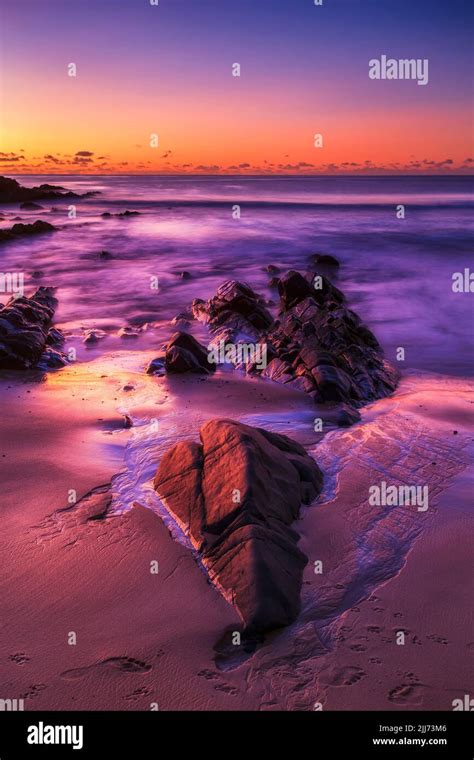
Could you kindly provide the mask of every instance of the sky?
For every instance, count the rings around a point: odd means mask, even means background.
[[[473,164],[472,57],[473,6],[472,0],[323,0],[320,6],[313,0],[157,0],[78,0],[0,0],[0,171],[4,173],[87,174],[139,173],[286,174],[471,173]],[[428,84],[420,85],[414,79],[370,79],[369,60],[387,58],[428,60]],[[240,76],[233,76],[233,65],[240,64]]]

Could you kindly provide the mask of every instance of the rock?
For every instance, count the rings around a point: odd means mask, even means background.
[[[166,346],[165,363],[166,371],[170,373],[185,373],[189,372],[198,373],[210,373],[215,371],[216,365],[209,362],[207,349],[203,346],[190,334],[181,331],[174,334]]]
[[[317,265],[321,265],[326,267],[339,268],[340,264],[338,260],[334,256],[326,254],[316,254],[311,257],[313,263]]]
[[[47,341],[52,320],[57,304],[53,288],[40,287],[30,298],[24,296],[10,300],[0,311],[0,369],[30,369],[36,366],[47,346]],[[57,358],[53,349],[48,349],[46,363],[55,362]]]
[[[61,330],[54,327],[51,327],[48,331],[46,339],[46,344],[55,347],[63,344],[65,339],[64,335]]]
[[[193,317],[192,313],[186,312],[180,312],[169,322],[173,325],[175,325],[181,323],[189,323],[193,318]]]
[[[223,340],[227,343],[239,343],[258,342],[262,332],[272,324],[273,318],[265,306],[262,298],[258,295],[246,284],[231,280],[223,283],[218,289],[215,296],[206,303],[199,299],[194,300],[192,306],[193,314],[196,319],[206,321],[213,336],[213,345]]]
[[[2,176],[0,179],[0,203],[19,203],[47,199],[71,198],[90,197],[97,194],[96,192],[90,192],[80,195],[71,192],[60,186],[43,184],[38,187],[29,188],[23,187],[15,180]]]
[[[128,217],[140,215],[140,212],[136,211],[132,211],[126,210],[126,211],[114,214],[109,212],[103,212],[101,215],[102,219],[103,218],[122,217]]]
[[[32,202],[24,202],[20,204],[20,209],[29,210],[42,210],[44,207],[39,204]]]
[[[336,421],[339,426],[344,427],[348,427],[357,422],[361,421],[361,415],[356,409],[344,404],[339,406],[337,413],[337,417]]]
[[[200,430],[201,443],[181,442],[166,452],[161,461],[153,484],[165,506],[191,540],[210,576],[227,600],[235,605],[243,621],[245,635],[256,635],[290,623],[298,616],[303,572],[307,559],[297,546],[298,536],[290,525],[298,517],[301,504],[310,504],[322,489],[322,475],[316,463],[301,446],[287,437],[229,420],[210,420]]]
[[[66,357],[63,353],[52,347],[46,347],[41,356],[35,368],[46,371],[52,369],[58,369],[68,364]]]
[[[107,337],[107,334],[103,331],[99,329],[88,329],[84,331],[84,336],[83,343],[87,345],[92,345]]]
[[[184,270],[184,271],[175,272],[174,274],[180,279],[185,280],[191,279],[191,275],[189,271]]]
[[[105,250],[102,250],[99,254],[99,258],[103,260],[109,260],[113,258],[113,255],[109,252]]]
[[[128,326],[120,328],[117,334],[119,338],[126,339],[134,339],[139,337],[139,332],[133,328]]]
[[[275,321],[264,308],[258,296],[245,284],[232,281],[224,283],[207,303],[197,300],[193,302],[193,315],[208,322],[213,344],[220,340],[229,343],[250,342],[265,344],[267,348],[267,367],[247,364],[246,370],[303,391],[317,404],[343,404],[354,411],[339,416],[340,424],[345,425],[350,418],[357,418],[356,408],[392,393],[397,387],[399,373],[384,360],[382,351],[374,335],[348,307],[343,293],[325,277],[310,272],[305,275],[292,270],[284,274],[278,281],[280,297],[280,314]]]
[[[298,272],[291,270],[282,277],[279,282],[279,292],[282,306],[286,311],[307,298],[313,298],[317,303],[326,305],[330,302],[335,304],[344,302],[344,297],[341,291],[334,286],[322,275],[310,275],[306,278]]]
[[[147,367],[146,372],[148,374],[160,376],[165,376],[165,359],[164,355],[161,357],[157,357],[150,362]]]
[[[274,275],[278,274],[280,272],[280,268],[279,267],[272,264],[268,264],[270,265],[267,265],[266,270],[269,274]]]
[[[13,240],[20,237],[55,231],[56,227],[48,223],[41,220],[38,220],[31,224],[26,224],[18,223],[14,225],[8,230],[0,230],[0,242],[5,242],[9,240]]]

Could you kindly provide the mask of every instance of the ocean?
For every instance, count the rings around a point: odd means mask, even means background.
[[[40,218],[57,225],[59,231],[2,245],[0,256],[2,272],[24,272],[26,294],[39,285],[56,285],[59,305],[55,320],[68,331],[82,361],[120,344],[120,349],[160,346],[170,335],[169,320],[189,306],[193,298],[209,298],[226,278],[246,281],[277,308],[278,294],[270,285],[266,266],[271,263],[282,269],[305,269],[311,253],[333,254],[341,263],[336,283],[347,296],[353,309],[364,319],[380,341],[389,360],[396,363],[397,348],[404,347],[405,359],[400,368],[460,376],[473,375],[473,333],[466,328],[473,318],[472,294],[452,292],[452,275],[472,266],[473,216],[472,178],[466,177],[309,177],[181,176],[28,176],[17,177],[22,185],[57,184],[77,192],[100,191],[97,196],[76,201],[77,218],[68,218],[69,201],[42,201],[43,210],[26,211],[4,204],[2,227],[12,226],[12,216],[28,222]],[[124,326],[138,327],[146,323],[154,326],[133,341],[120,340],[116,333]],[[102,328],[109,337],[90,348],[82,344],[84,329]],[[117,214],[126,210],[139,211],[139,216],[102,218],[103,213]],[[107,260],[98,256],[103,249],[112,255]],[[189,272],[189,280],[178,277],[181,271]],[[405,219],[396,210],[403,204]],[[150,286],[157,278],[158,289]]]

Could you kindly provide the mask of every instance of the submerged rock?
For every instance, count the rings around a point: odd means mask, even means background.
[[[17,223],[7,230],[0,230],[0,242],[3,242],[21,237],[55,231],[57,228],[50,224],[41,220],[38,220],[31,224]]]
[[[257,634],[291,623],[298,616],[303,571],[308,559],[298,548],[298,534],[289,526],[298,518],[301,504],[310,504],[322,489],[322,474],[316,463],[299,444],[287,437],[229,420],[212,420],[203,425],[200,431],[201,444],[189,441],[178,443],[163,456],[154,481],[155,489],[169,511],[197,549],[210,577],[228,601],[235,605],[243,621],[246,635]]]
[[[24,202],[20,204],[20,209],[27,210],[42,210],[44,207],[34,202]]]
[[[48,366],[59,366],[58,352],[47,346],[51,323],[57,304],[53,288],[40,287],[30,298],[24,296],[10,300],[0,311],[0,369],[30,369],[36,367],[41,358],[44,351],[48,351],[45,361]]]
[[[189,372],[198,373],[210,373],[215,371],[216,366],[208,361],[208,350],[198,342],[193,336],[188,333],[180,331],[174,334],[166,346],[165,363],[166,371],[170,373],[185,373]]]

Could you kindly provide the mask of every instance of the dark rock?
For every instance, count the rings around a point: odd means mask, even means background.
[[[92,345],[98,342],[102,339],[106,337],[106,333],[99,329],[86,329],[84,335],[83,343],[87,345]]]
[[[316,463],[299,444],[286,437],[229,420],[212,420],[203,425],[200,432],[201,443],[181,442],[168,451],[162,459],[154,483],[155,489],[166,507],[197,549],[210,577],[219,587],[228,601],[235,605],[243,621],[246,634],[258,634],[290,623],[298,616],[303,572],[307,559],[297,546],[298,536],[289,526],[298,518],[301,504],[310,504],[322,489],[322,475]]]
[[[193,317],[192,313],[186,312],[180,312],[171,320],[171,324],[188,323],[193,319]]]
[[[43,184],[38,187],[28,188],[22,187],[16,180],[1,176],[0,179],[0,203],[19,203],[40,200],[67,198],[72,198],[89,197],[98,193],[91,192],[81,195],[65,190],[65,187]]]
[[[128,217],[140,215],[140,212],[136,211],[132,211],[126,210],[127,211],[117,213],[105,212],[104,211],[101,215],[102,218],[121,217]]]
[[[61,330],[54,327],[49,329],[46,339],[47,345],[55,347],[63,344],[65,339],[64,335]]]
[[[125,327],[120,328],[117,334],[119,338],[126,339],[135,339],[139,337],[139,332],[135,329],[126,325]]]
[[[113,255],[109,252],[105,250],[102,250],[99,254],[99,258],[103,260],[109,260],[113,258]]]
[[[261,300],[247,285],[233,281],[224,283],[207,303],[197,300],[193,302],[193,313],[197,318],[206,320],[213,336],[213,345],[218,340],[235,343],[252,341],[266,344],[268,363],[264,368],[247,364],[246,370],[255,374],[260,372],[271,379],[307,393],[318,404],[345,404],[352,409],[391,394],[397,386],[399,373],[384,360],[382,351],[375,337],[354,312],[348,308],[343,293],[322,275],[289,271],[279,279],[281,309],[278,319],[274,320],[266,310],[262,311]],[[341,424],[345,424],[351,415],[340,415]]]
[[[207,349],[198,342],[193,336],[188,333],[182,332],[177,332],[172,337],[166,346],[165,365],[167,372],[172,373],[185,373],[189,372],[198,373],[210,373],[216,370],[216,365],[209,362]]]
[[[42,208],[44,207],[39,204],[32,202],[24,202],[20,204],[20,209],[29,210],[39,210],[44,209]]]
[[[267,265],[266,270],[269,274],[274,275],[278,274],[280,272],[280,268],[279,267],[272,264],[268,264],[270,265]]]
[[[63,353],[52,347],[47,346],[41,355],[40,359],[35,368],[46,371],[52,369],[58,369],[68,364],[66,357]]]
[[[313,263],[317,265],[321,265],[326,267],[339,268],[340,264],[338,260],[334,256],[327,254],[314,254],[312,258]]]
[[[218,289],[215,296],[206,303],[197,298],[193,302],[193,315],[198,319],[205,320],[208,324],[212,334],[229,342],[239,342],[258,341],[261,332],[272,324],[273,318],[265,306],[263,299],[252,290],[248,285],[233,280],[224,282]]]
[[[165,374],[165,358],[163,355],[162,357],[158,357],[152,360],[148,365],[146,371],[147,374],[162,376]]]
[[[55,231],[56,227],[48,223],[41,220],[38,220],[31,224],[26,224],[18,223],[14,225],[8,230],[0,230],[0,242],[4,242],[9,240],[13,240],[20,237]]]
[[[30,298],[24,296],[10,300],[0,311],[0,369],[26,369],[35,368],[47,346],[47,341],[52,320],[57,304],[53,288],[40,287]],[[46,358],[46,362],[54,362],[57,357],[53,353],[54,349],[48,349],[50,359]]]

